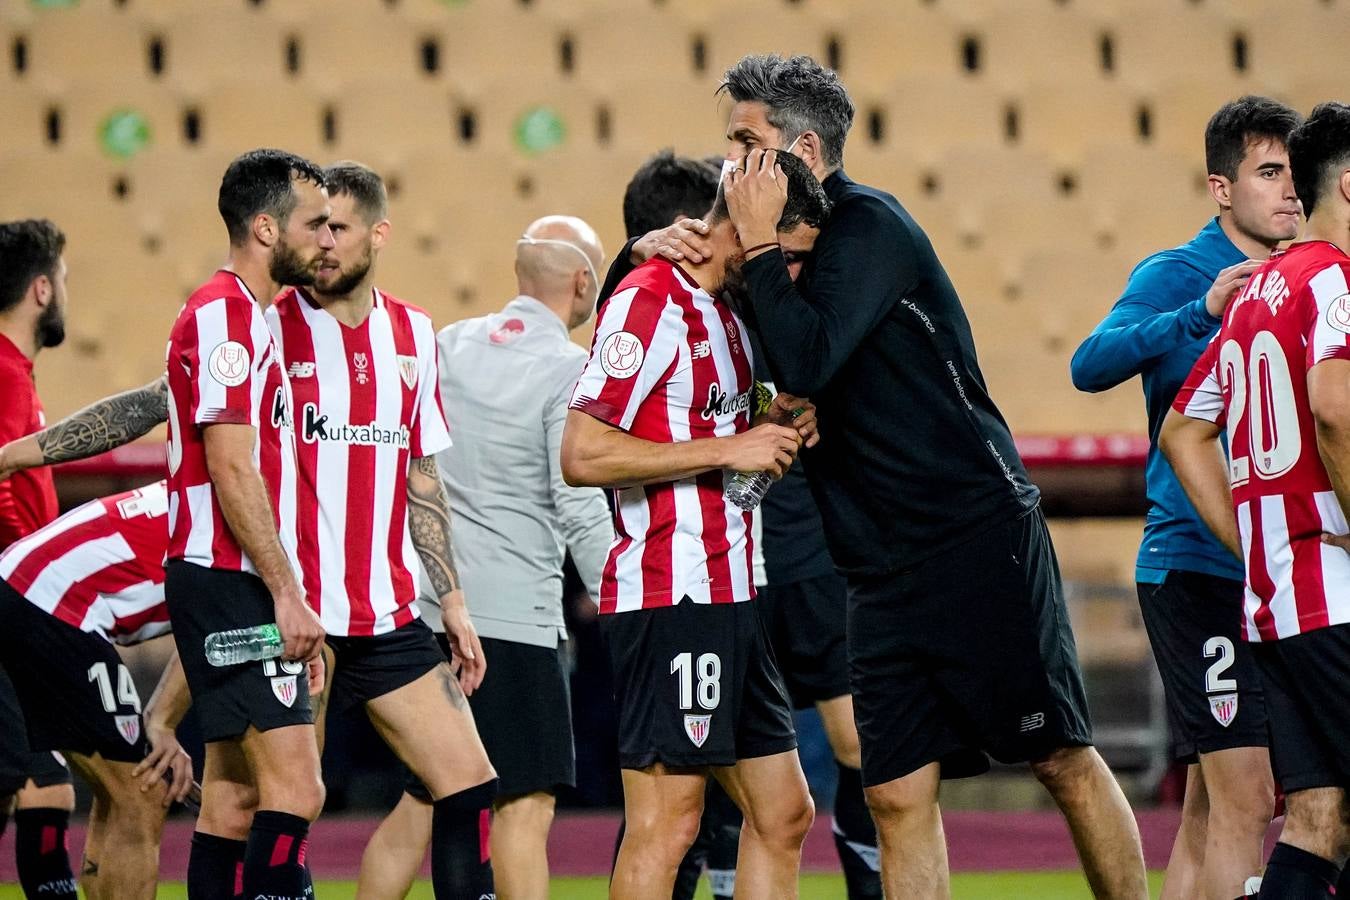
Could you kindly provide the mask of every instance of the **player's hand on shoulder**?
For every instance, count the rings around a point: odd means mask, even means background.
[[[658,255],[675,262],[686,260],[698,265],[711,255],[712,247],[708,237],[709,225],[701,219],[684,218],[667,227],[647,233],[632,246],[631,259],[635,264],[640,264]]]
[[[1227,306],[1236,298],[1257,268],[1261,265],[1262,261],[1249,259],[1221,270],[1206,295],[1205,303],[1207,311],[1215,318],[1222,318]]]
[[[191,759],[177,739],[174,729],[146,720],[144,724],[147,740],[150,745],[150,752],[133,770],[133,777],[141,779],[141,793],[148,792],[162,781],[168,783],[162,803],[166,808],[173,802],[181,802],[187,797],[193,786],[193,772]]]
[[[1336,547],[1346,552],[1350,552],[1350,534],[1342,534],[1338,535],[1324,532],[1321,537],[1322,543]]]
[[[780,392],[774,398],[768,410],[756,419],[756,424],[768,422],[794,429],[805,447],[814,447],[819,441],[816,408],[812,402],[807,399]]]
[[[482,682],[486,670],[487,662],[480,641],[467,610],[462,590],[454,590],[441,599],[441,618],[452,654],[461,688],[466,696],[470,696]]]
[[[782,477],[790,467],[798,451],[801,440],[796,429],[766,421],[738,435],[719,439],[724,442],[725,456],[722,468],[740,472],[753,472],[766,471],[776,479]]]
[[[319,617],[296,590],[288,590],[274,597],[274,611],[283,642],[282,659],[308,661],[321,654],[325,633]]]

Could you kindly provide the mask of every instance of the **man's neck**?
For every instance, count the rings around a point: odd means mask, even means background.
[[[25,321],[16,316],[5,316],[0,318],[0,333],[10,340],[29,361],[34,360],[41,347],[37,337],[37,331],[32,322]]]
[[[270,305],[273,299],[280,291],[280,285],[272,279],[267,261],[259,258],[242,248],[232,248],[227,263],[221,268],[231,272],[241,279],[258,304],[264,309]]]
[[[686,260],[678,265],[687,274],[706,292],[714,297],[723,282],[725,275],[725,254],[714,252],[713,256],[706,259],[703,263],[695,265]]]
[[[1249,258],[1261,260],[1268,258],[1271,253],[1279,243],[1268,243],[1244,232],[1236,225],[1230,210],[1221,210],[1218,217],[1220,228],[1237,249]]]
[[[311,287],[307,291],[317,304],[341,323],[350,327],[357,327],[366,321],[374,305],[374,294],[373,277],[367,277],[353,290],[344,294],[323,294]]]
[[[1325,214],[1316,212],[1308,218],[1302,239],[1304,241],[1326,241],[1336,246],[1344,253],[1350,256],[1350,215],[1343,214],[1341,210],[1330,210]]]

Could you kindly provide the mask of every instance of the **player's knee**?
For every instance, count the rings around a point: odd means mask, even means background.
[[[203,787],[203,797],[197,830],[241,840],[245,838],[250,830],[253,814],[259,806],[259,792],[253,785],[228,781],[208,781]]]
[[[317,775],[311,779],[305,779],[293,786],[286,799],[288,808],[284,810],[313,822],[321,813],[326,797],[326,788],[321,779]]]
[[[902,778],[890,782],[865,788],[864,793],[868,809],[876,821],[895,821],[931,814],[936,811],[938,799],[935,791],[927,784],[912,778]]]
[[[1211,827],[1264,833],[1274,815],[1275,803],[1273,784],[1270,778],[1253,777],[1236,780],[1220,790],[1210,790],[1209,820]]]
[[[1092,778],[1096,773],[1098,759],[1095,749],[1091,747],[1069,747],[1055,750],[1045,757],[1031,762],[1030,766],[1034,775],[1042,784],[1053,792],[1071,789]]]
[[[526,832],[547,834],[554,819],[555,801],[554,795],[540,792],[509,797],[499,800],[494,811],[494,830],[500,826],[510,829]]]

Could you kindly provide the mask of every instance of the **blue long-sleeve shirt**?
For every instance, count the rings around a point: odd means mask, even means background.
[[[1150,444],[1146,468],[1146,489],[1149,505],[1135,577],[1141,583],[1161,583],[1169,570],[1198,572],[1242,581],[1243,567],[1204,525],[1157,445],[1158,432],[1173,399],[1221,322],[1205,309],[1205,295],[1220,271],[1247,258],[1222,231],[1216,217],[1186,244],[1148,256],[1133,270],[1124,291],[1108,315],[1079,346],[1071,361],[1071,379],[1079,390],[1098,393],[1141,374],[1147,409]]]

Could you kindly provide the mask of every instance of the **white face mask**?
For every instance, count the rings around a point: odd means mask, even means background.
[[[729,176],[731,172],[743,166],[745,157],[737,159],[728,159],[723,161],[719,181],[723,181]],[[799,134],[787,147],[779,150],[780,153],[791,153],[803,135]]]
[[[547,245],[565,247],[579,254],[585,263],[592,280],[596,287],[597,297],[600,286],[595,268],[589,256],[579,247],[569,242],[555,239],[536,239],[525,235],[515,243],[520,244],[524,243],[532,246]]]

